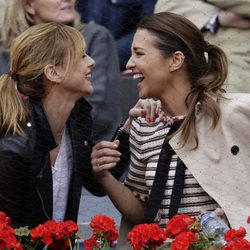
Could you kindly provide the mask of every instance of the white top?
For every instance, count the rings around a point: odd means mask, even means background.
[[[57,156],[56,161],[54,166],[52,166],[53,184],[53,219],[57,221],[63,221],[65,216],[66,208],[67,204],[67,200],[69,189],[72,171],[72,149],[70,137],[67,129],[64,129],[62,140],[59,152]]]

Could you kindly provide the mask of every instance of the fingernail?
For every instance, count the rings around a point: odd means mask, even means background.
[[[141,114],[143,117],[146,113],[146,111],[145,110],[141,110]]]

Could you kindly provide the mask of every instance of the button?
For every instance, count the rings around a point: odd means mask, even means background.
[[[31,127],[32,125],[29,121],[27,124],[27,127]]]
[[[112,3],[117,3],[117,0],[112,0]]]
[[[235,145],[233,147],[232,145],[231,152],[233,155],[237,155],[239,151],[239,147]]]
[[[84,146],[88,146],[88,141],[85,140],[84,142]]]

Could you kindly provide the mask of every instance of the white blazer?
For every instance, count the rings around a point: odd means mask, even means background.
[[[247,219],[250,214],[250,94],[227,94],[228,99],[219,101],[222,115],[221,119],[215,130],[210,130],[211,120],[208,116],[203,114],[197,109],[197,127],[199,140],[199,144],[198,148],[194,150],[190,150],[194,144],[190,141],[182,149],[179,145],[180,132],[170,140],[170,144],[203,188],[210,196],[214,198],[224,211],[232,228],[237,229],[241,226],[245,227],[248,233],[247,238],[250,239],[250,225],[247,224]]]

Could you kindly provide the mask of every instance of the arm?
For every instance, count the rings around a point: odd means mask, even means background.
[[[166,11],[167,11],[182,15],[189,19],[191,21],[200,29],[202,29],[208,22],[212,16],[218,12],[218,8],[211,4],[204,1],[198,0],[191,0],[193,1],[187,0],[158,0],[158,1],[155,7],[155,13]]]
[[[119,144],[119,141],[115,141],[113,142],[102,142],[96,145],[93,150],[92,155],[92,166],[98,180],[116,207],[130,222],[135,223],[144,223],[144,204],[138,200],[130,189],[115,179],[107,170],[113,168],[119,160],[121,154],[116,150]]]
[[[219,8],[230,12],[234,12],[235,13],[246,17],[250,17],[250,1],[248,0],[232,0],[228,1],[222,0],[210,0],[207,2],[209,2]]]
[[[159,101],[155,101],[151,99],[144,100],[139,100],[129,113],[129,117],[123,127],[123,132],[118,134],[117,140],[113,142],[106,142],[104,141],[99,143],[93,148],[92,155],[92,165],[94,173],[116,207],[131,223],[144,223],[144,211],[145,203],[141,202],[134,194],[131,189],[118,182],[111,174],[111,172],[121,165],[128,167],[130,162],[129,135],[131,124],[134,117],[144,116],[149,120],[154,118],[161,111],[161,104]],[[143,189],[146,187],[144,178],[142,178],[141,183],[144,183]]]
[[[193,0],[192,3],[188,0],[177,1],[171,0],[159,0],[155,7],[155,12],[169,11],[174,13],[179,14],[184,16],[194,23],[201,30],[210,20],[216,13],[219,13],[219,20],[220,26],[227,27],[233,27],[243,29],[249,28],[249,20],[241,16],[240,14],[250,13],[249,7],[249,1],[239,1],[241,2],[238,6],[238,2],[232,3],[226,3],[230,1],[221,1],[219,0],[209,1],[210,3],[199,0]],[[245,9],[245,13],[239,11]]]

